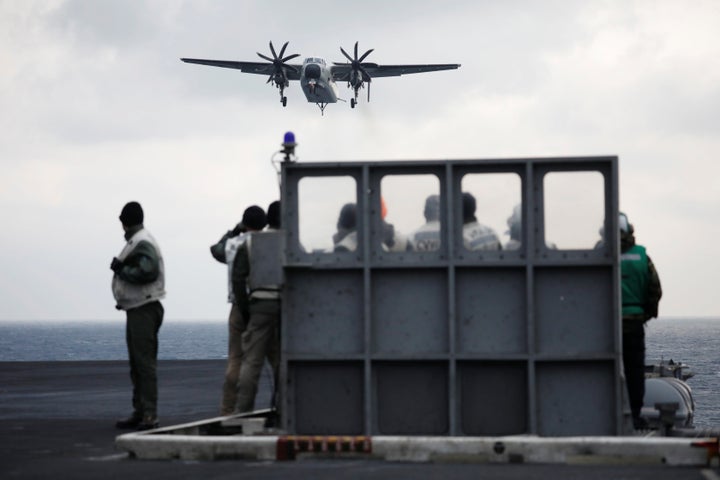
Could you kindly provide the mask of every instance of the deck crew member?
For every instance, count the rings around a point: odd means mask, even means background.
[[[249,313],[242,310],[236,301],[232,286],[232,268],[237,249],[245,241],[247,228],[241,220],[233,229],[228,231],[218,242],[210,247],[211,254],[218,261],[227,265],[228,289],[228,301],[231,305],[228,320],[228,356],[223,385],[220,411],[220,415],[229,415],[233,413],[237,399],[237,379],[239,372],[242,353],[241,344],[241,337],[247,325]]]
[[[262,235],[271,235],[260,232],[266,223],[266,215],[259,206],[248,207],[246,213],[255,217],[255,221],[246,225],[248,232],[248,238],[239,248],[234,261],[233,270],[233,288],[238,304],[249,312],[249,320],[246,328],[242,335],[242,359],[238,379],[236,412],[246,412],[254,409],[260,374],[266,358],[273,369],[273,376],[277,385],[279,366],[278,330],[280,319],[280,284],[254,284],[251,269],[257,266],[259,260],[253,256],[253,243],[263,241]]]
[[[113,258],[110,267],[114,273],[112,281],[112,289],[117,309],[126,310],[126,338],[133,389],[132,400],[133,412],[127,419],[119,420],[116,424],[116,428],[135,428],[141,431],[158,427],[157,408],[157,372],[158,332],[163,320],[164,310],[160,300],[165,297],[165,272],[163,258],[157,242],[143,224],[145,214],[139,202],[129,202],[121,210],[120,219],[127,243],[118,256]]]
[[[409,236],[409,249],[415,251],[437,251],[440,247],[440,199],[439,195],[433,194],[426,198],[423,214],[427,222],[421,226]]]
[[[467,250],[502,250],[501,244],[498,236],[493,229],[478,222],[475,215],[476,209],[476,200],[474,196],[467,192],[463,192],[462,197],[463,231],[463,241],[464,245]]]
[[[658,274],[644,247],[635,243],[634,230],[625,213],[620,213],[619,221],[621,248],[622,301],[623,359],[624,370],[634,427],[640,429],[647,427],[647,422],[640,417],[645,389],[644,367],[645,361],[645,335],[644,328],[647,321],[658,316],[658,307],[662,292]]]
[[[521,217],[522,213],[520,203],[513,208],[512,214],[507,218],[508,231],[506,232],[510,238],[503,249],[507,250],[518,250],[521,246],[521,230],[522,226]]]
[[[356,231],[357,218],[356,205],[353,203],[347,203],[341,209],[336,226],[337,232],[332,236],[333,244],[333,252],[354,252],[357,248],[357,229]]]

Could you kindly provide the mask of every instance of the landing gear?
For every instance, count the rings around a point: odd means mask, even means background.
[[[351,106],[351,108],[353,108],[354,109],[357,102],[356,101],[354,98],[351,98],[350,102]]]
[[[284,94],[284,88],[288,86],[287,81],[286,84],[280,84],[276,86],[279,88],[280,100],[284,108],[287,104],[287,98]]]
[[[324,110],[328,103],[316,103],[316,104],[320,109],[321,111],[321,115],[325,116],[324,115]]]

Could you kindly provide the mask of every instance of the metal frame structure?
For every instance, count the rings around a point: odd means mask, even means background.
[[[357,435],[482,435],[538,434],[543,436],[616,435],[623,433],[623,384],[621,379],[620,292],[618,222],[618,157],[552,158],[320,163],[284,163],[282,170],[282,215],[285,237],[281,350],[281,395],[282,427],[290,433]],[[384,175],[433,174],[440,180],[442,248],[432,252],[388,252],[381,248],[380,185]],[[461,186],[465,174],[514,173],[521,178],[522,248],[512,251],[468,251],[463,248]],[[599,248],[583,250],[556,250],[545,246],[544,177],[550,172],[598,172],[603,177],[605,244]],[[348,176],[355,180],[358,212],[358,250],[344,253],[306,253],[299,242],[299,182],[302,178]]]

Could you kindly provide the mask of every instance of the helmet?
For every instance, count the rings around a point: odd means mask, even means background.
[[[632,234],[634,232],[634,228],[633,227],[630,223],[626,214],[622,212],[619,212],[619,227],[620,231],[624,233],[628,233]]]
[[[511,215],[507,219],[507,223],[509,230],[505,233],[509,234],[512,239],[519,239],[521,232],[521,224],[522,214],[521,205],[519,204],[514,207]]]
[[[440,199],[439,195],[434,194],[427,197],[426,200],[424,210],[424,215],[427,221],[438,220],[440,215]]]
[[[513,209],[511,216],[508,217],[507,222],[508,227],[512,227],[513,225],[518,224],[521,222],[521,214],[522,214],[521,210],[521,206],[522,205],[518,204]]]

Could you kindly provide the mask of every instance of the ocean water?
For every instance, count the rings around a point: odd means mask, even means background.
[[[695,425],[699,428],[720,428],[720,319],[662,318],[649,321],[646,332],[646,363],[655,363],[662,359],[680,361],[689,365],[696,375],[687,381],[693,391],[696,408]],[[127,359],[124,336],[125,321],[34,322],[0,322],[0,361],[58,361],[123,360]],[[227,325],[225,321],[178,321],[166,320],[160,331],[159,358],[185,360],[210,359],[223,359],[227,357]]]

